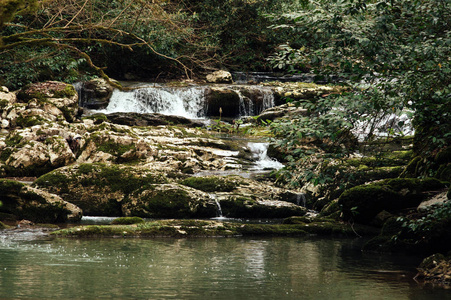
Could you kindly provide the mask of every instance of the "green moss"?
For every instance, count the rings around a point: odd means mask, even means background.
[[[44,123],[44,119],[42,117],[38,116],[20,116],[16,118],[16,125],[22,127],[22,128],[31,127],[37,125],[43,124]]]
[[[145,221],[142,218],[138,217],[121,217],[115,219],[110,223],[113,225],[125,225],[142,223]]]
[[[73,85],[67,84],[64,89],[51,90],[50,92],[53,94],[53,98],[70,98],[72,97],[77,93]]]
[[[161,190],[157,191],[150,196],[144,199],[145,203],[145,209],[151,213],[152,217],[159,218],[191,218],[194,214],[192,207],[195,200],[191,198],[188,192],[182,189],[168,189],[163,191]]]
[[[241,180],[236,177],[230,177],[213,176],[209,177],[189,177],[179,183],[205,192],[230,192],[237,188],[241,184]]]
[[[407,189],[410,193],[418,193],[424,191],[429,191],[443,188],[445,187],[444,183],[434,178],[427,178],[423,179],[413,178],[395,178],[393,179],[388,179],[375,183],[375,185],[383,186],[387,186],[396,192],[400,192]]]
[[[19,193],[23,186],[25,186],[26,185],[20,182],[6,179],[0,179],[0,195],[2,195],[2,197],[7,197],[7,195],[15,195]]]
[[[23,138],[20,134],[16,134],[12,136],[11,135],[6,138],[5,142],[6,146],[12,147],[16,146],[20,143]]]
[[[6,225],[1,222],[0,223],[0,230],[3,229],[7,228]]]
[[[9,101],[4,99],[0,99],[0,109],[2,109],[8,106],[10,103]]]
[[[358,186],[345,191],[339,198],[338,204],[342,206],[343,216],[345,220],[352,219],[360,223],[369,223],[379,212],[392,206],[397,200],[399,194],[389,188],[384,186],[366,185]]]
[[[50,188],[53,192],[64,193],[69,193],[70,189],[70,185],[73,181],[71,177],[63,173],[59,170],[54,170],[37,178],[33,184],[35,186],[45,187]]]
[[[9,148],[5,148],[7,149],[3,149],[0,153],[0,161],[6,162],[13,152],[13,150]]]
[[[108,119],[106,115],[104,114],[99,113],[84,117],[82,118],[84,119],[88,119],[93,120],[95,124],[100,124],[104,122],[108,122]]]

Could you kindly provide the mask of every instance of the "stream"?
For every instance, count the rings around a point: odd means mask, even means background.
[[[448,291],[421,286],[412,280],[416,272],[411,266],[419,264],[420,258],[412,256],[400,256],[363,253],[359,250],[363,241],[358,239],[342,239],[306,237],[302,238],[201,238],[179,239],[167,238],[145,239],[54,239],[35,233],[17,235],[0,233],[0,299],[47,298],[64,299],[73,298],[82,299],[105,298],[164,299],[350,299],[446,299],[449,295]]]

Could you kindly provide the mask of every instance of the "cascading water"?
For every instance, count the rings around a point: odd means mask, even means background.
[[[276,170],[280,169],[284,167],[284,165],[276,160],[268,156],[267,154],[269,143],[258,143],[250,142],[249,141],[248,146],[250,150],[257,159],[253,167],[251,167],[251,170],[266,170],[271,169]]]
[[[134,90],[125,92],[117,90],[114,91],[108,106],[103,110],[99,111],[105,113],[124,112],[149,113],[159,113],[169,115],[175,115],[193,119],[204,118],[206,113],[205,106],[205,92],[206,88],[201,86],[176,88],[158,87],[150,87],[138,88]]]
[[[167,115],[175,115],[192,119],[196,119],[205,118],[209,116],[216,116],[216,109],[210,109],[210,105],[221,107],[222,103],[218,103],[221,99],[216,99],[211,92],[215,88],[211,86],[194,85],[186,87],[172,87],[155,84],[151,86],[132,87],[132,90],[126,91],[115,90],[112,95],[106,108],[96,111],[105,114],[121,112],[126,113],[130,112],[135,113],[159,113]],[[236,105],[236,113],[228,117],[241,117],[258,115],[264,110],[275,105],[273,90],[269,87],[254,85],[229,85],[224,90],[233,95],[230,99],[236,99],[236,103],[230,104],[228,102],[229,112],[234,110],[232,105]],[[80,90],[78,94],[82,95],[84,91]],[[88,102],[85,98],[83,103]]]

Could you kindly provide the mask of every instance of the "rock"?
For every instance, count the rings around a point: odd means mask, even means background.
[[[207,105],[207,116],[213,117],[236,118],[240,116],[240,96],[235,90],[225,87],[212,87],[205,92],[205,94]],[[247,101],[250,102],[249,98]]]
[[[339,197],[339,204],[342,205],[343,215],[346,220],[352,219],[356,222],[365,224],[369,224],[377,214],[384,210],[392,212],[407,208],[417,207],[420,202],[428,197],[428,192],[437,190],[445,187],[443,183],[435,179],[429,178],[425,179],[403,178],[383,180],[365,185],[361,185],[347,190]]]
[[[161,184],[154,185],[143,191],[130,197],[124,202],[123,209],[123,215],[128,216],[135,216],[151,218],[193,218],[212,217],[216,216],[216,205],[212,199],[206,193],[184,186],[176,184]]]
[[[163,173],[159,173],[154,170],[150,170],[145,168],[120,165],[102,164],[81,164],[60,168],[38,178],[32,185],[36,187],[58,195],[63,199],[78,206],[83,210],[85,215],[106,216],[122,216],[122,201],[125,201],[133,193],[137,193],[148,188],[153,184],[168,182]]]
[[[4,140],[4,143],[0,143],[0,160],[3,164],[3,169],[7,176],[32,176],[41,175],[51,170],[71,163],[75,161],[75,153],[64,136],[68,134],[66,130],[60,127],[51,127],[44,125],[38,125],[31,128],[11,130]]]
[[[29,84],[18,92],[17,101],[23,103],[27,103],[27,108],[37,109],[38,112],[43,111],[42,115],[36,114],[35,115],[39,116],[45,120],[55,121],[59,116],[69,122],[73,122],[78,117],[78,95],[73,86],[62,82],[52,81],[47,82]]]
[[[230,72],[222,70],[219,70],[207,75],[206,78],[207,82],[212,83],[232,83],[232,76]]]
[[[12,104],[16,102],[16,94],[12,92],[10,92],[8,88],[4,86],[0,86],[0,107],[5,106],[8,104]]]
[[[172,125],[176,125],[180,124],[189,127],[202,127],[205,125],[201,122],[196,120],[192,120],[184,117],[172,115],[166,115],[155,113],[143,113],[145,114],[137,113],[112,113],[105,116],[108,121],[112,123],[117,124],[131,126],[145,126]]]
[[[85,107],[89,109],[102,109],[107,107],[112,94],[114,89],[105,79],[101,78],[97,78],[83,83],[80,91],[81,97],[80,102],[80,106]]]
[[[434,254],[424,259],[418,268],[418,273],[415,278],[422,280],[427,283],[437,284],[442,285],[449,286],[451,283],[451,260],[450,258],[438,253],[439,254]]]
[[[17,218],[30,220],[39,223],[54,223],[70,221],[79,221],[82,216],[82,210],[76,206],[63,200],[58,196],[36,188],[31,187],[16,181],[1,179],[0,182],[0,193],[2,196],[2,201],[3,205],[0,208],[0,212],[15,215]]]
[[[223,192],[230,192],[236,189],[239,185],[244,183],[244,181],[241,177],[237,176],[229,176],[225,177],[219,176],[209,176],[205,177],[190,177],[180,182],[181,184],[206,192],[216,192],[214,193]]]
[[[244,196],[237,194],[239,195],[224,195],[218,196],[218,200],[221,206],[222,210],[224,216],[232,218],[284,218],[292,216],[302,216],[306,214],[306,209],[295,204],[283,201],[273,200],[266,200],[258,197],[245,195]]]
[[[443,205],[447,200],[448,202],[447,192],[443,192],[441,193],[436,195],[432,198],[422,202],[420,204],[417,208],[419,211],[424,211],[431,208],[431,206],[438,206]]]
[[[311,99],[315,97],[331,94],[340,93],[349,89],[342,86],[320,85],[312,83],[298,82],[265,82],[267,83],[262,83],[262,85],[271,87],[276,95],[276,102],[279,102],[279,98],[290,98],[291,100],[306,99]]]
[[[278,118],[281,118],[285,116],[289,116],[293,115],[300,116],[305,116],[309,115],[307,109],[295,106],[293,103],[288,103],[286,104],[266,109],[257,116],[256,120],[259,121],[264,121],[266,122],[268,120],[272,121]]]

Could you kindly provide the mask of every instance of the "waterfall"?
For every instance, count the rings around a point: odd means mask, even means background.
[[[284,166],[283,164],[272,158],[267,155],[267,151],[268,149],[269,143],[259,143],[249,142],[248,145],[249,148],[253,154],[254,158],[256,158],[255,166],[251,169],[256,170],[262,170],[273,169],[277,170],[283,168]]]
[[[107,107],[96,111],[105,114],[120,112],[147,113],[159,113],[167,115],[175,115],[193,119],[205,118],[211,115],[216,115],[218,111],[210,112],[208,106],[213,105],[212,107],[221,107],[222,103],[217,103],[217,101],[222,101],[211,97],[212,86],[206,86],[194,85],[186,87],[176,87],[160,85],[145,86],[135,87],[128,91],[114,90]],[[275,105],[274,96],[272,89],[264,86],[240,85],[242,86],[229,85],[224,91],[234,94],[234,101],[231,105],[231,110],[235,111],[230,117],[238,117],[259,115],[262,111]],[[81,95],[82,91],[77,85],[80,95],[80,99],[90,95]],[[82,103],[89,102],[85,99]]]
[[[217,217],[219,218],[223,218],[223,216],[222,209],[218,200],[216,199],[214,199],[217,207]]]
[[[304,193],[300,193],[296,195],[296,205],[300,205],[304,207],[306,207],[306,197]]]
[[[262,110],[257,113],[258,114],[260,114],[262,111],[275,106],[275,102],[274,95],[273,91],[269,88],[265,88],[267,89],[262,89],[263,97],[263,105]]]
[[[213,199],[215,201],[216,207],[216,217],[212,219],[226,219],[223,215],[221,206],[219,202],[216,198],[216,195],[214,194],[209,194],[210,199]]]
[[[239,97],[239,113],[240,117],[254,115],[254,106],[252,100],[244,96],[240,90],[239,89],[235,89],[233,90]]]
[[[123,112],[150,113],[159,113],[169,115],[177,115],[193,119],[204,118],[206,113],[204,96],[206,88],[201,86],[177,88],[161,87],[146,87],[124,92],[124,91],[115,90],[110,100],[109,104],[105,109],[99,111],[104,113]]]

